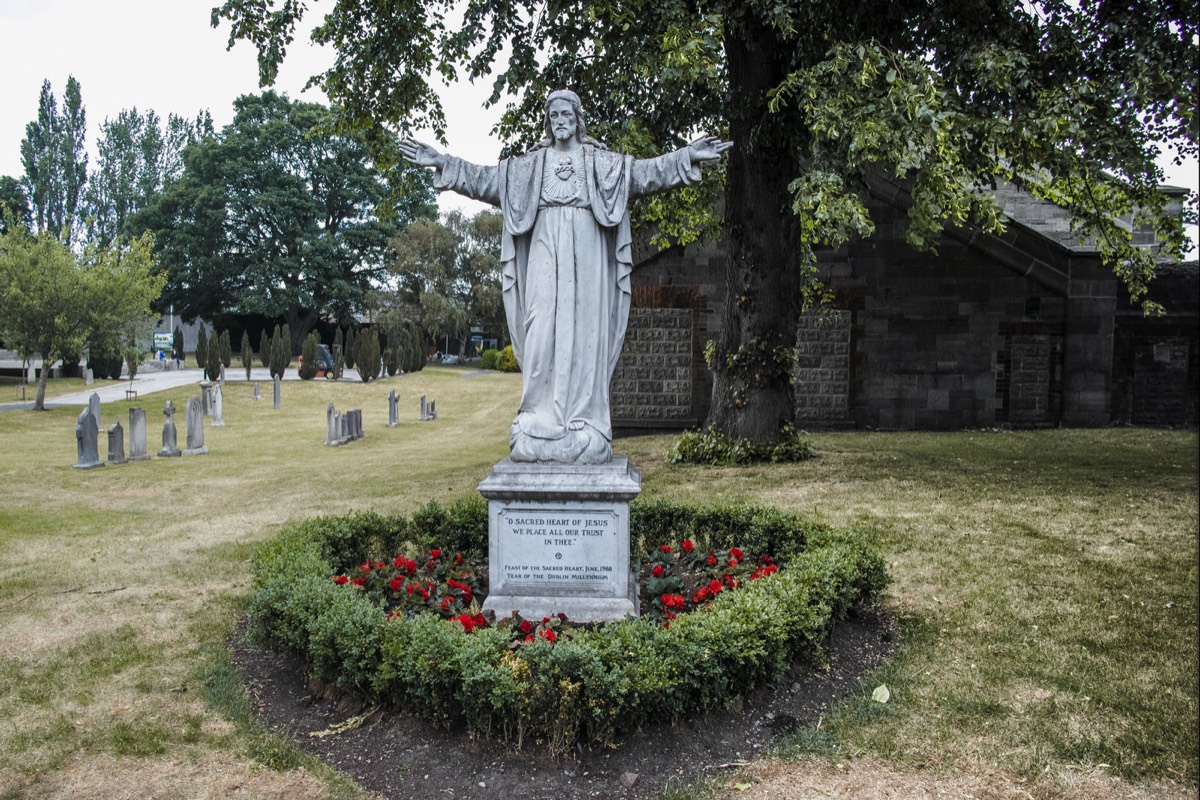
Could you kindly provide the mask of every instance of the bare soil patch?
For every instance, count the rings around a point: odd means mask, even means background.
[[[351,698],[327,699],[311,692],[301,663],[292,655],[251,648],[238,633],[231,643],[234,664],[243,678],[258,719],[369,789],[390,800],[413,798],[512,798],[523,800],[627,799],[648,797],[667,788],[685,786],[720,773],[769,749],[782,735],[818,721],[835,702],[858,689],[866,672],[879,666],[895,649],[893,620],[879,607],[870,607],[839,623],[826,647],[825,665],[797,665],[786,682],[742,695],[729,710],[719,709],[700,717],[632,732],[610,749],[580,747],[568,758],[554,758],[544,746],[526,742],[519,750],[514,745],[468,736],[464,730],[439,728],[395,709],[372,713],[359,726],[333,734],[334,727],[363,715],[364,709]]]

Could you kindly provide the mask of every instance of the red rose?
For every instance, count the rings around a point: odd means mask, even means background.
[[[728,566],[732,568],[738,566],[738,559],[734,558],[731,558],[728,563]]]
[[[361,586],[365,586],[365,579],[360,577],[355,578],[351,580],[352,585]]]
[[[399,578],[394,578],[388,583],[393,592],[400,592],[404,585],[403,579]]]
[[[398,556],[394,559],[393,564],[394,568],[398,570],[404,568],[405,560],[403,556]]]
[[[417,563],[413,560],[405,560],[404,570],[410,574],[414,574],[417,568]]]
[[[550,617],[544,617],[542,622],[545,623],[551,622],[550,621]]]
[[[723,584],[718,580],[714,579],[708,583],[706,589],[714,596],[723,590]]]
[[[731,548],[729,551],[729,555],[734,558],[740,561],[743,557],[743,551],[738,548]]]
[[[463,557],[461,552],[456,552],[455,557],[455,565],[461,565],[464,561]]]
[[[562,612],[561,612],[556,615],[558,619],[565,622],[568,618],[566,614]]]
[[[333,579],[336,584],[340,585],[344,585],[348,583],[348,578],[343,575],[336,575]]]
[[[485,618],[482,613],[478,613],[472,618],[474,623],[476,627],[486,627],[487,623]]]
[[[436,559],[440,557],[441,553],[441,549],[431,549],[430,554],[431,558]]]
[[[520,627],[521,632],[527,634],[532,632],[534,625],[528,620],[522,620]]]
[[[449,610],[451,604],[451,600],[448,596],[441,601],[440,606],[442,610]]]
[[[652,573],[654,577],[661,577],[664,572],[664,567],[660,564],[655,564],[652,569]]]
[[[665,613],[664,618],[668,620],[672,620],[676,618],[677,615],[674,613]]]
[[[672,553],[673,551],[670,545],[665,544],[660,546],[660,551],[664,553]]]
[[[364,562],[363,564],[359,566],[359,571],[365,572],[369,572],[371,568],[369,564]]]
[[[540,637],[544,640],[550,643],[554,643],[556,641],[557,637],[555,633],[552,629],[544,629],[539,632]]]
[[[690,540],[685,539],[681,543],[681,547],[684,552],[689,553],[693,551],[694,547],[694,543]]]
[[[475,623],[471,616],[467,614],[463,614],[453,618],[453,619],[461,624],[466,633],[472,633],[475,626]]]
[[[714,566],[718,563],[715,555],[711,554],[706,558],[706,563],[710,566]]]
[[[534,638],[533,634],[530,634],[525,637],[524,642],[529,643],[533,642]]]
[[[384,562],[376,562],[374,566],[375,569],[381,569],[385,567],[386,566]]]

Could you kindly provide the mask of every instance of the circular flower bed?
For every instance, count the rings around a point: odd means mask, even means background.
[[[254,590],[248,612],[252,632],[261,641],[293,650],[304,659],[314,679],[440,723],[463,722],[474,732],[521,740],[530,736],[564,749],[577,741],[608,742],[621,732],[650,721],[667,721],[729,701],[748,690],[778,678],[797,660],[817,654],[834,621],[887,584],[882,559],[857,536],[771,509],[746,507],[702,508],[662,502],[634,503],[631,508],[631,551],[640,555],[643,618],[599,625],[576,625],[564,618],[487,620],[477,609],[485,594],[487,517],[484,502],[471,498],[446,509],[432,503],[408,518],[366,514],[316,519],[287,528],[254,557]]]

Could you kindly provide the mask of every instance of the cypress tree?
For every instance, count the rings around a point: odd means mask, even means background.
[[[302,349],[301,360],[299,367],[299,377],[303,380],[312,380],[315,376],[318,368],[317,359],[317,355],[318,345],[316,333],[310,333],[306,338]]]
[[[356,363],[355,334],[353,328],[348,328],[346,333],[344,353],[345,353],[345,366],[349,368],[354,368]]]
[[[172,342],[173,354],[179,358],[181,362],[184,357],[184,337],[181,328],[177,325],[174,329]]]
[[[240,360],[245,370],[246,376],[246,380],[249,381],[251,376],[251,370],[253,362],[253,352],[248,331],[244,330],[241,341],[240,356]]]
[[[271,340],[265,328],[261,332],[258,353],[262,367],[266,368],[270,368],[271,348]]]
[[[208,348],[208,338],[204,324],[202,323],[199,328],[195,355],[198,367],[202,369],[206,368],[207,364]]]
[[[232,355],[231,338],[228,329],[221,331],[219,339],[219,345],[220,359],[223,366],[228,369],[232,361]]]

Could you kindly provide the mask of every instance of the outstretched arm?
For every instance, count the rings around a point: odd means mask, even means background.
[[[717,160],[734,144],[714,136],[702,136],[691,143],[688,147],[651,159],[642,159],[634,162],[630,194],[635,197],[652,194],[680,186],[693,185],[701,180],[701,164]]]
[[[423,167],[430,167],[435,170],[434,187],[439,190],[449,190],[494,205],[499,205],[497,168],[475,165],[440,152],[431,146],[413,139],[404,139],[398,147],[406,160]]]
[[[714,136],[702,136],[691,143],[688,148],[689,155],[693,162],[700,162],[716,160],[720,158],[724,152],[733,146],[733,141],[723,141]]]
[[[431,146],[413,139],[405,139],[400,143],[399,148],[404,157],[409,161],[421,166],[430,167],[440,170],[444,168],[446,156]]]

